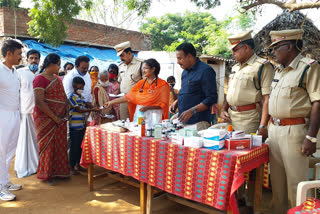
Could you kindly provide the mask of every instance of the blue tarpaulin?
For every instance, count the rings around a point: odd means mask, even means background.
[[[107,69],[109,65],[113,63],[118,64],[121,62],[119,57],[114,49],[100,49],[92,47],[69,45],[64,44],[59,47],[53,47],[49,45],[44,43],[40,43],[34,40],[24,40],[23,43],[27,45],[29,49],[34,49],[39,51],[42,57],[41,61],[50,53],[54,53],[58,54],[61,58],[61,68],[66,62],[70,62],[74,64],[75,60],[78,56],[84,55],[90,57],[90,67],[95,65],[99,67],[100,71]]]

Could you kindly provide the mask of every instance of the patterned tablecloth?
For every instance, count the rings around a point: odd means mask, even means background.
[[[168,142],[153,139],[153,138],[133,136],[129,134],[121,134],[107,131],[98,127],[88,127],[84,139],[82,146],[83,148],[81,164],[86,166],[90,163],[131,177],[178,196],[205,204],[221,210],[231,210],[236,214],[238,211],[234,193],[245,180],[244,174],[264,163],[268,162],[268,146],[257,147],[250,150],[232,151],[222,150],[218,151],[214,150],[189,148]]]

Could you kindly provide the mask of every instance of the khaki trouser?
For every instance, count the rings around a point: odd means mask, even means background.
[[[261,111],[259,106],[257,106],[257,108],[252,110],[239,112],[229,109],[228,113],[229,113],[231,119],[231,123],[233,127],[233,130],[241,130],[248,134],[252,133],[256,133],[257,130],[260,124],[261,116]],[[254,192],[254,183],[249,181],[247,184],[247,192],[245,189],[245,185],[240,186],[238,190],[238,195],[239,193],[240,198],[245,198],[246,200],[246,205],[249,206],[253,206]],[[254,175],[254,172],[249,173],[252,174]]]
[[[127,103],[121,103],[120,106],[120,120],[127,120],[125,119],[129,118],[129,114],[128,105]]]
[[[241,130],[245,132],[246,134],[255,133],[256,133],[257,130],[260,124],[261,116],[261,111],[259,106],[257,109],[255,109],[247,111],[239,112],[229,109],[228,113],[229,113],[231,119],[231,123],[233,127],[233,130]]]
[[[301,153],[301,147],[304,141],[307,131],[307,125],[303,124],[301,125],[281,126],[276,126],[271,123],[268,131],[269,139],[268,141],[269,147],[270,168],[272,191],[273,193],[274,211],[275,214],[286,214],[289,206],[289,208],[295,207],[296,203],[297,184],[302,181],[308,180],[309,158]]]

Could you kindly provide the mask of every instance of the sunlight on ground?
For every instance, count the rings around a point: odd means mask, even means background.
[[[95,193],[95,196],[100,197],[110,197],[115,195],[113,194],[107,194]]]
[[[113,202],[105,202],[96,200],[92,200],[86,203],[85,204],[89,206],[98,207],[115,211],[115,210],[120,213],[121,212],[130,211],[129,210],[134,211],[132,210],[138,210],[141,208],[138,206],[136,206],[132,204],[128,203],[127,202],[122,200],[118,200]],[[128,210],[128,204],[130,207],[130,209]],[[123,206],[126,208],[118,208],[121,207]]]
[[[9,208],[16,208],[24,206],[23,205],[23,203],[21,202],[14,202],[10,201],[12,202],[8,202],[2,203],[1,202],[0,207]]]

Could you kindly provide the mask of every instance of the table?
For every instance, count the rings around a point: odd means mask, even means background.
[[[92,164],[132,177],[140,181],[141,193],[146,191],[145,187],[142,183],[158,188],[174,195],[207,205],[223,211],[229,210],[233,213],[238,213],[237,203],[235,197],[235,192],[242,184],[245,180],[244,174],[258,167],[256,176],[255,211],[258,211],[260,207],[261,189],[263,173],[263,164],[268,162],[268,146],[266,145],[248,150],[233,151],[221,150],[196,149],[158,140],[152,138],[135,136],[125,133],[121,134],[107,131],[98,127],[88,127],[84,138],[81,165],[89,166],[89,186],[92,186],[92,168]],[[141,205],[145,207],[145,196],[143,193],[142,198]]]

